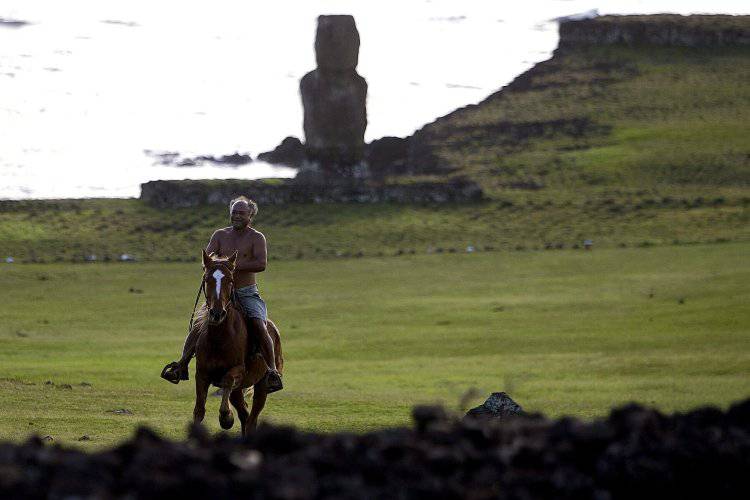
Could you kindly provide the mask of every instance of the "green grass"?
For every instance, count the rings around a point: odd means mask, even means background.
[[[559,191],[584,190],[601,185],[635,188],[664,188],[689,185],[708,194],[718,186],[741,187],[747,192],[750,180],[750,50],[746,47],[708,48],[644,47],[608,46],[567,48],[526,74],[526,85],[513,85],[491,96],[479,105],[462,109],[427,126],[426,130],[437,138],[433,145],[436,155],[459,172],[479,180],[490,196],[501,196],[512,183],[532,179],[544,185],[549,198]],[[519,130],[531,123],[546,124],[545,133],[516,137],[509,130]],[[572,134],[559,122],[582,121],[589,124],[579,134]]]
[[[272,316],[281,328],[286,361],[285,390],[270,397],[262,419],[321,431],[346,429],[358,431],[408,423],[413,404],[439,401],[455,409],[463,394],[474,387],[479,392],[469,402],[476,405],[491,391],[506,390],[529,411],[589,418],[607,413],[610,407],[633,399],[671,412],[705,404],[725,406],[750,394],[750,266],[748,243],[582,251],[492,252],[333,260],[284,261],[272,263],[260,283]],[[172,386],[157,377],[162,366],[179,353],[199,275],[197,263],[92,264],[4,265],[0,268],[0,439],[21,440],[30,433],[50,434],[58,441],[88,447],[109,445],[127,437],[138,424],[148,424],[169,437],[182,437],[193,408],[193,382]],[[217,431],[217,398],[210,398],[206,423]],[[133,411],[131,417],[108,413],[120,407]],[[92,438],[86,443],[75,440],[85,433]]]
[[[373,257],[409,253],[460,251],[468,246],[508,250],[556,247],[573,248],[585,239],[593,239],[599,248],[627,246],[750,241],[750,199],[741,188],[723,187],[710,191],[687,187],[676,189],[634,189],[602,187],[581,192],[559,193],[551,197],[547,192],[510,192],[498,199],[476,204],[427,206],[350,204],[261,206],[256,226],[268,237],[270,258],[282,260],[360,255]],[[32,201],[7,203],[0,213],[0,257],[12,256],[21,261],[32,262],[82,261],[84,255],[95,254],[100,259],[115,259],[122,253],[134,254],[140,260],[196,260],[214,230],[228,224],[225,207],[205,207],[163,210],[154,209],[137,200],[69,200],[65,201]]]

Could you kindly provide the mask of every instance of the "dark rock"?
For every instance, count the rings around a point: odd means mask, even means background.
[[[364,154],[364,136],[367,123],[366,108],[367,82],[355,71],[358,60],[359,36],[353,16],[319,16],[315,44],[317,68],[304,76],[299,84],[304,110],[305,152],[308,160],[318,165],[323,177],[352,176],[355,165],[362,161]]]
[[[408,173],[407,166],[409,140],[403,138],[387,136],[376,140],[367,145],[365,149],[365,158],[369,167],[371,175],[375,178],[379,178]]]
[[[417,406],[412,409],[412,417],[415,422],[418,431],[423,432],[434,423],[439,422],[443,422],[448,420],[448,415],[443,407],[438,405],[426,405],[422,406]]]
[[[275,164],[280,164],[295,168],[300,168],[303,164],[305,160],[305,152],[303,144],[297,137],[287,137],[272,151],[259,154],[257,160]]]
[[[246,439],[235,439],[222,434],[212,437],[202,426],[191,426],[187,442],[166,441],[147,428],[139,428],[133,437],[114,448],[93,453],[45,445],[53,436],[33,437],[23,443],[0,443],[0,498],[298,498],[538,498],[542,499],[691,498],[747,498],[747,472],[750,462],[750,399],[732,406],[727,413],[712,407],[670,416],[635,404],[614,410],[608,417],[591,422],[566,417],[555,421],[525,415],[508,422],[489,419],[453,420],[442,407],[425,406],[414,409],[415,429],[401,428],[379,430],[365,434],[313,434],[286,427],[262,425]]]
[[[0,27],[11,28],[18,28],[26,26],[30,24],[30,23],[26,21],[6,18],[0,18]]]
[[[241,154],[237,152],[227,155],[223,155],[218,157],[210,155],[200,155],[192,158],[186,157],[181,157],[180,153],[167,151],[168,152],[153,151],[148,149],[143,152],[149,156],[153,157],[159,165],[182,167],[193,167],[203,165],[207,163],[213,164],[219,166],[236,167],[250,163],[254,160],[247,154]]]
[[[90,441],[90,439],[91,439],[89,435],[84,434],[78,438],[78,441]]]
[[[122,409],[118,409],[110,410],[109,413],[112,413],[116,415],[133,415],[133,412],[127,409],[121,408]]]
[[[468,411],[466,415],[468,417],[492,418],[503,419],[515,416],[523,415],[524,413],[521,407],[504,392],[496,392],[491,394],[483,404]]]
[[[229,155],[223,155],[218,158],[212,158],[210,161],[217,164],[238,165],[237,166],[245,164],[252,162],[252,157],[247,154],[241,154],[236,152]]]

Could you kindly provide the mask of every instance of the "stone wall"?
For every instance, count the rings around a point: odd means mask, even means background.
[[[295,182],[294,180],[165,180],[151,181],[141,185],[141,199],[150,205],[158,208],[177,207],[189,207],[207,205],[226,205],[233,198],[240,195],[245,195],[264,205],[295,203],[459,203],[479,201],[484,197],[480,187],[472,181],[460,177],[440,182],[417,182],[405,184],[372,184],[364,182],[345,182],[320,184]]]
[[[559,47],[563,49],[581,45],[610,45],[615,44],[702,47],[729,46],[750,46],[750,16],[708,15],[695,15],[687,16],[665,14],[661,15],[607,16],[589,19],[561,22],[559,29],[560,37]]]

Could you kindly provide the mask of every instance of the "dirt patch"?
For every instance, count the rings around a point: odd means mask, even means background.
[[[0,494],[3,498],[124,497],[168,498],[174,497],[298,499],[317,498],[595,498],[743,498],[748,492],[746,473],[750,468],[750,398],[724,412],[711,407],[669,416],[634,404],[615,410],[605,419],[589,423],[569,418],[551,421],[540,416],[520,416],[497,422],[469,419],[453,421],[442,408],[415,408],[415,428],[394,428],[362,435],[305,433],[288,427],[263,426],[248,440],[208,436],[202,428],[194,428],[186,442],[165,441],[147,429],[139,429],[132,439],[111,450],[90,454],[59,447],[35,438],[23,444],[0,444]]]

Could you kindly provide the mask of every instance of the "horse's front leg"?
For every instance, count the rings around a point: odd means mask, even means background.
[[[205,414],[205,405],[209,386],[209,382],[203,374],[199,372],[196,372],[195,382],[196,386],[196,398],[194,410],[194,424],[198,424],[203,421]]]
[[[233,426],[234,420],[233,414],[229,405],[229,399],[230,395],[235,388],[240,386],[245,369],[244,365],[239,365],[232,368],[226,373],[221,382],[221,386],[223,391],[219,412],[219,419],[221,427],[226,430],[231,428]]]

